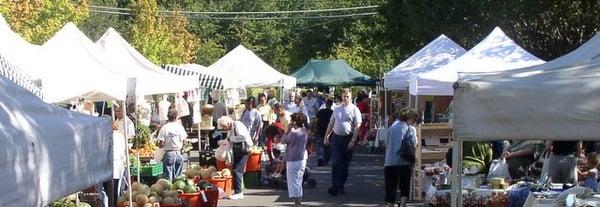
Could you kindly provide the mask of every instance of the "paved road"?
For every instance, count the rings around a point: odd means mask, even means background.
[[[357,149],[352,161],[350,169],[350,176],[346,186],[346,194],[333,197],[326,193],[330,183],[330,167],[316,167],[316,160],[314,156],[309,159],[308,166],[312,168],[311,172],[312,177],[317,180],[317,187],[313,189],[304,188],[304,195],[303,206],[359,206],[363,207],[376,206],[383,206],[383,195],[384,191],[383,182],[383,154],[374,154],[366,153],[364,149]],[[245,199],[239,200],[220,200],[218,206],[292,206],[293,202],[288,197],[286,189],[275,189],[267,187],[263,187],[256,189],[244,189]],[[420,204],[414,204],[410,206],[420,206]]]

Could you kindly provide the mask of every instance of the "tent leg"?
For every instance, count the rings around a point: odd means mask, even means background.
[[[462,181],[461,177],[462,173],[462,150],[463,152],[462,146],[463,142],[457,139],[453,141],[452,162],[452,182],[451,187],[452,185],[451,200],[451,207],[462,207]]]

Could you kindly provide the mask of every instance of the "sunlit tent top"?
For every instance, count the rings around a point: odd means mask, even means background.
[[[129,78],[135,78],[135,95],[140,96],[168,93],[175,93],[198,88],[198,80],[197,76],[192,77],[178,76],[162,70],[160,67],[154,64],[147,59],[134,48],[122,37],[113,28],[109,28],[104,34],[96,43],[100,47],[110,60],[117,64],[116,72]]]
[[[385,74],[384,81],[384,86],[389,89],[396,90],[405,90],[408,88],[411,77],[418,74],[425,73],[445,65],[464,54],[467,51],[464,49],[449,38],[442,34],[410,57]]]
[[[224,86],[229,87],[234,86],[231,88],[244,87],[250,88],[253,87],[277,87],[282,86],[285,88],[291,88],[296,86],[296,78],[282,74],[266,63],[255,54],[243,46],[239,45],[217,61],[209,66],[209,70],[214,71],[216,75],[223,77]]]
[[[463,55],[446,65],[429,72],[412,77],[409,88],[411,95],[434,95],[449,96],[453,95],[453,90],[452,86],[459,78],[459,73],[496,73],[508,70],[545,63],[519,46],[504,33],[500,28],[496,27],[489,35],[470,50]]]

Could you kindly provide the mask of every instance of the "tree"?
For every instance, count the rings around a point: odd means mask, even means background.
[[[73,22],[76,24],[82,21],[88,16],[89,0],[5,0],[0,3],[0,10],[14,31],[22,35],[23,38],[33,43],[40,44],[44,43],[49,39],[68,22]]]
[[[187,19],[177,12],[170,16],[168,20],[159,15],[157,2],[154,0],[134,0],[130,6],[134,15],[130,41],[134,47],[140,51],[147,58],[156,64],[174,64],[187,63],[194,60],[198,45],[196,38],[186,30],[187,23]]]
[[[90,39],[95,40],[99,39],[106,31],[107,29],[111,27],[118,31],[122,36],[127,37],[129,36],[130,25],[131,19],[129,16],[123,16],[111,14],[90,12],[88,18],[80,24],[78,26]],[[93,5],[99,6],[116,7],[120,6],[124,0],[94,0]]]

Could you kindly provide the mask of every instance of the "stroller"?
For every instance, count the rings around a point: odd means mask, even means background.
[[[266,153],[269,153],[269,159],[264,171],[266,173],[264,177],[264,183],[271,186],[272,188],[279,189],[283,189],[287,188],[286,176],[275,177],[270,175],[274,173],[278,165],[284,165],[284,168],[281,174],[285,175],[285,163],[283,160],[283,155],[285,152],[285,147],[278,146],[273,148],[271,153],[268,148]],[[316,180],[313,178],[311,178],[310,168],[306,167],[304,171],[302,184],[311,189],[316,188]]]

